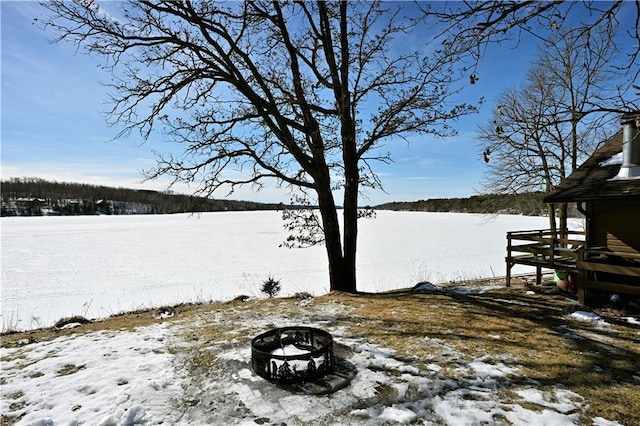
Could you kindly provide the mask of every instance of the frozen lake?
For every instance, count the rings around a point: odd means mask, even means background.
[[[279,212],[270,211],[139,216],[21,217],[5,217],[1,218],[2,330],[10,328],[22,330],[52,325],[57,319],[74,315],[99,318],[126,311],[178,303],[230,299],[240,295],[264,297],[260,290],[263,281],[272,276],[282,284],[281,297],[304,291],[318,296],[329,291],[326,255],[323,247],[289,249],[278,247],[286,237]],[[506,231],[548,228],[548,218],[506,215],[492,216],[471,214],[377,211],[377,219],[360,221],[358,257],[358,290],[373,292],[410,287],[424,280],[436,282],[505,275]],[[531,272],[533,268],[515,266],[513,272]]]

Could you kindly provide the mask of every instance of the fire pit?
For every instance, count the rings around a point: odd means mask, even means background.
[[[252,339],[252,367],[257,374],[270,381],[285,384],[311,380],[333,371],[335,364],[335,360],[333,352],[333,338],[328,332],[315,328],[299,326],[293,327],[275,328]]]

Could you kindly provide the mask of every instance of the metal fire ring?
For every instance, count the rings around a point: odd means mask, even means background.
[[[286,385],[302,382],[309,382],[334,372],[336,361],[333,351],[333,338],[331,334],[323,330],[304,326],[292,326],[272,329],[255,337],[251,342],[252,354],[252,368],[260,376],[269,381]]]

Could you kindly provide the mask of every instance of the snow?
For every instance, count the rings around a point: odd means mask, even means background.
[[[472,294],[480,294],[488,291],[504,287],[500,285],[486,286],[482,286],[457,286],[445,287],[445,291],[461,294],[471,295]]]
[[[600,167],[603,167],[617,165],[622,165],[623,163],[623,152],[620,152],[616,154],[605,160],[600,163]]]
[[[580,401],[581,405],[584,399],[579,395],[570,391],[559,389],[554,389],[553,393],[542,391],[532,388],[526,388],[516,391],[516,392],[522,399],[534,404],[557,411],[561,413],[568,413],[575,409],[576,405],[575,401]]]
[[[271,351],[271,354],[278,356],[286,356],[293,357],[299,355],[305,355],[310,353],[310,351],[305,349],[299,348],[292,344],[288,345],[285,345],[281,348]],[[301,360],[292,360],[290,359],[286,361],[280,360],[273,360],[273,362],[278,368],[286,362],[290,368],[300,371],[303,371],[307,368],[309,361]],[[324,362],[324,355],[319,357],[312,357],[317,367],[320,367]]]
[[[311,297],[300,302],[300,312],[229,317],[208,312],[184,321],[170,309],[159,309],[155,316],[163,322],[127,331],[93,331],[0,349],[0,412],[19,418],[17,425],[188,425],[323,424],[336,425],[431,424],[460,425],[492,424],[575,425],[587,403],[581,396],[558,385],[536,388],[506,354],[468,359],[443,340],[426,335],[422,341],[452,362],[421,365],[415,359],[397,356],[394,350],[348,334],[334,319],[349,316],[351,308],[336,302],[318,304]],[[95,319],[122,311],[183,302],[232,299],[241,293],[260,298],[261,282],[270,275],[281,281],[284,296],[303,291],[317,295],[328,291],[324,249],[289,250],[277,247],[286,236],[277,212],[250,212],[195,215],[2,218],[2,326],[25,329],[48,325],[60,318],[80,315]],[[477,293],[481,288],[441,285],[452,281],[493,275],[504,268],[505,232],[514,230],[546,228],[546,218],[381,211],[376,219],[361,222],[358,271],[361,290],[370,291],[406,288],[422,282],[422,290]],[[251,368],[251,349],[247,338],[195,341],[189,331],[195,327],[228,328],[231,320],[238,336],[256,335],[276,325],[303,324],[328,330],[336,343],[347,348],[346,361],[358,371],[350,385],[330,395],[313,396],[288,392],[258,377]],[[189,372],[185,354],[195,350],[214,355],[216,370],[197,381]],[[607,324],[591,313],[578,311],[568,318]],[[555,329],[569,339],[582,338],[563,324]],[[619,424],[597,416],[593,425],[611,426]],[[489,339],[502,339],[499,334],[488,334]],[[626,321],[638,324],[631,316]]]
[[[1,348],[2,366],[1,373],[3,398],[0,402],[0,412],[23,416],[17,425],[140,425],[169,424],[173,425],[338,424],[360,425],[405,424],[411,423],[455,425],[497,424],[578,425],[580,410],[586,403],[580,395],[557,386],[545,386],[543,390],[527,385],[518,368],[508,363],[508,353],[498,359],[478,358],[464,363],[462,354],[451,352],[455,374],[446,377],[435,364],[423,370],[416,368],[416,360],[396,357],[395,351],[343,333],[339,327],[330,327],[330,315],[348,316],[352,308],[336,303],[307,306],[302,312],[289,312],[267,318],[259,315],[230,320],[213,314],[182,320],[177,319],[128,331],[99,331],[29,344],[16,348]],[[324,326],[339,344],[351,348],[346,360],[357,368],[357,374],[349,386],[330,395],[316,396],[292,393],[273,385],[257,376],[250,368],[251,351],[248,340],[211,342],[193,341],[186,332],[196,326],[216,327],[232,320],[239,331],[259,332],[272,322],[308,323],[315,327]],[[182,354],[195,347],[215,354],[216,371],[199,382],[188,375]],[[443,345],[441,340],[425,337],[425,342],[435,347]],[[613,424],[601,418],[597,424],[609,425]],[[379,394],[381,389],[388,389],[383,399]],[[507,397],[503,391],[512,390]]]
[[[271,352],[273,355],[282,356],[289,356],[302,355],[310,353],[310,350],[302,349],[290,344],[291,345],[286,345]]]
[[[592,422],[593,426],[622,426],[622,424],[618,422],[614,421],[610,421],[601,417],[596,417],[592,419]]]
[[[128,331],[96,331],[59,337],[14,348],[0,347],[0,412],[14,416],[18,425],[207,425],[305,424],[352,425],[417,424],[462,425],[493,424],[576,425],[588,403],[579,395],[552,383],[538,388],[519,369],[509,353],[468,359],[442,339],[426,336],[421,341],[451,362],[419,364],[417,359],[398,357],[393,349],[368,342],[365,337],[354,337],[333,320],[351,315],[351,308],[336,302],[318,304],[311,298],[299,302],[300,311],[269,315],[219,315],[214,312],[183,320],[171,310],[158,310],[156,317],[166,321]],[[225,300],[244,293],[259,298],[261,281],[272,275],[281,280],[284,295],[304,291],[315,294],[327,292],[326,269],[323,249],[291,250],[277,248],[285,236],[277,212],[190,215],[110,217],[2,218],[2,326],[14,325],[25,328],[49,324],[62,317],[82,314],[98,318],[121,310],[210,299]],[[479,288],[426,284],[492,275],[503,268],[506,230],[546,228],[546,218],[392,212],[379,212],[376,220],[361,222],[358,272],[362,290],[377,291],[423,283],[423,290],[477,293]],[[337,344],[346,347],[346,361],[358,371],[350,385],[331,395],[316,396],[291,393],[259,378],[250,367],[251,350],[248,339],[227,337],[211,341],[195,340],[189,331],[197,327],[235,327],[238,336],[254,336],[275,325],[303,324],[328,330]],[[216,369],[199,380],[189,373],[185,354],[195,350],[214,355]],[[604,324],[601,318],[580,310],[567,318]],[[567,338],[581,338],[564,324],[555,328]],[[596,416],[591,423],[600,426],[613,426],[619,423]],[[499,334],[488,334],[489,339],[502,339]],[[626,321],[638,324],[631,316]]]
[[[1,217],[2,299],[1,303],[2,329],[24,330],[49,326],[59,319],[78,315],[91,319],[102,318],[121,312],[182,303],[232,299],[237,296],[264,297],[260,290],[263,281],[271,276],[280,281],[283,296],[305,291],[313,295],[326,294],[329,289],[326,255],[323,247],[294,250],[278,247],[287,238],[279,212],[268,211],[136,216]],[[375,220],[361,220],[359,229],[358,272],[359,290],[373,292],[410,287],[420,282],[444,283],[504,274],[506,231],[548,228],[548,218],[523,216],[379,211]],[[532,272],[528,266],[515,265],[511,273]]]
[[[600,318],[597,314],[593,312],[583,311],[576,311],[571,314],[572,318],[577,320],[580,321],[596,321],[600,320]]]
[[[629,323],[635,325],[640,325],[640,321],[634,317],[623,317],[623,319],[627,321]]]
[[[19,424],[65,424],[126,425],[141,424],[152,418],[165,418],[171,416],[172,398],[180,393],[180,384],[174,371],[173,358],[166,350],[169,331],[165,325],[154,325],[131,332],[97,332],[89,334],[58,338],[53,341],[32,344],[22,349],[2,349],[3,367],[2,377],[9,382],[3,386],[2,413],[9,413],[8,404],[24,404],[24,409],[17,412],[26,414]],[[4,361],[17,353],[21,354],[10,361]],[[19,397],[7,399],[5,395],[13,395]]]
[[[488,391],[478,390],[459,389],[450,393],[444,398],[436,398],[436,412],[445,420],[446,424],[455,425],[502,424],[535,425],[572,425],[578,423],[578,415],[561,413],[551,409],[530,410],[516,404],[501,403],[494,401],[495,395]],[[500,423],[500,419],[506,419]],[[563,402],[572,403],[568,400]]]
[[[475,360],[469,363],[469,367],[474,370],[476,376],[481,378],[494,377],[505,377],[514,374],[515,370],[512,368],[504,365],[503,363],[499,362],[495,364],[491,364],[487,363],[482,360]]]
[[[407,424],[415,420],[417,417],[416,413],[411,410],[402,408],[390,407],[386,407],[383,411],[379,416],[380,420],[393,422],[401,424]]]
[[[445,292],[468,295],[475,294],[480,294],[492,290],[503,287],[504,286],[498,285],[489,286],[491,285],[472,286],[445,286],[443,287],[437,286],[429,282],[426,282],[417,284],[412,290],[415,292],[422,293]]]

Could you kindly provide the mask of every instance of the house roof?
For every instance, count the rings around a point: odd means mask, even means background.
[[[548,203],[561,202],[572,202],[605,199],[612,199],[632,196],[640,197],[640,179],[613,179],[619,172],[622,162],[622,131],[619,131],[599,148],[579,167],[555,189],[544,197],[544,202]]]

